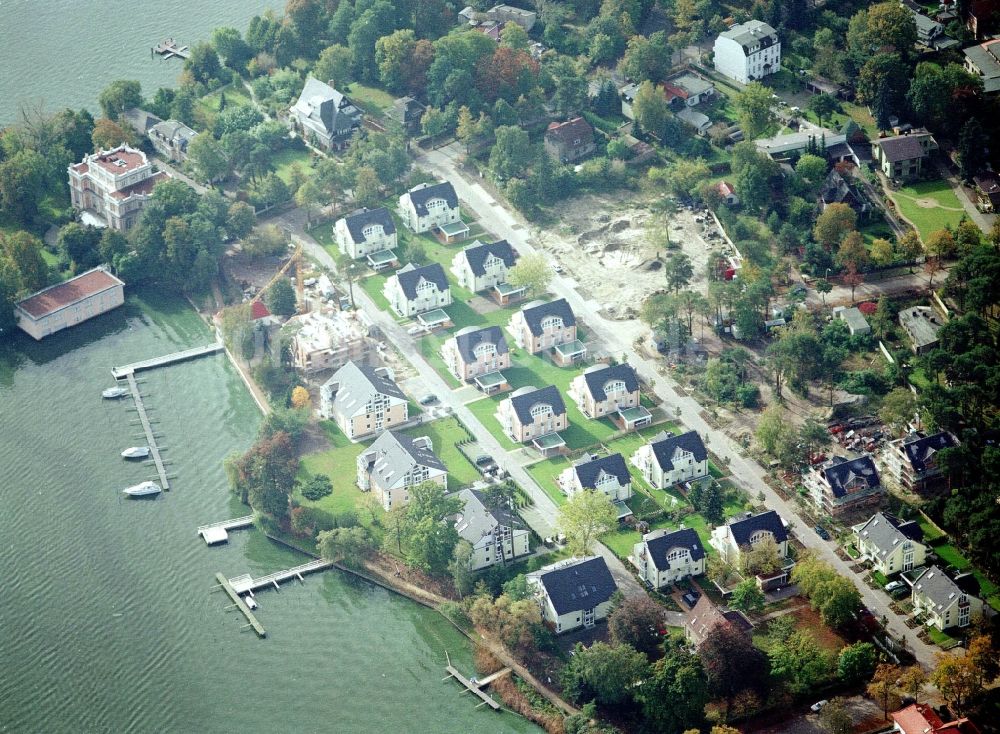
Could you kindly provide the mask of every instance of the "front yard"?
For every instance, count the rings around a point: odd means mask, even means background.
[[[890,193],[900,212],[917,229],[921,239],[926,240],[930,234],[947,226],[956,226],[965,214],[965,210],[946,180],[920,182],[906,186]]]

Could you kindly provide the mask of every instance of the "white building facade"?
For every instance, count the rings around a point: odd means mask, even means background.
[[[714,66],[716,71],[742,84],[760,79],[781,70],[781,44],[775,30],[767,24],[756,20],[751,20],[745,23],[738,24],[718,36],[714,45]]]

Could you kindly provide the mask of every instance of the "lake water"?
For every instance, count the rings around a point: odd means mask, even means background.
[[[196,526],[246,513],[227,490],[222,459],[250,445],[261,417],[236,372],[222,354],[141,374],[142,388],[174,480],[171,491],[153,500],[125,500],[120,489],[153,476],[152,466],[121,461],[119,450],[143,442],[128,401],[102,401],[99,391],[112,384],[109,367],[209,342],[212,335],[198,316],[183,303],[130,296],[123,308],[38,343],[20,334],[0,346],[0,732],[455,732],[537,732],[518,716],[481,709],[452,682],[442,682],[445,649],[461,668],[472,671],[468,643],[437,613],[331,570],[259,595],[259,618],[270,636],[263,641],[241,627],[243,620],[214,587],[214,573],[260,575],[304,562],[302,556],[272,544],[255,530],[234,531],[227,546],[209,548],[195,535]]]
[[[227,24],[245,32],[249,20],[269,7],[283,8],[284,2],[253,0],[144,0],[140,2],[121,0],[0,0],[0,126],[15,121],[21,104],[42,104],[49,113],[65,108],[87,107],[96,113],[98,94],[115,79],[139,79],[145,94],[151,96],[159,86],[173,86],[181,69],[181,60],[150,59],[150,48],[169,36],[186,45],[209,39],[213,29]]]

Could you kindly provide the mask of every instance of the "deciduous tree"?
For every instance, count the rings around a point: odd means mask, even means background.
[[[578,643],[570,660],[563,670],[562,677],[565,689],[570,696],[580,702],[595,700],[598,704],[608,706],[620,705],[631,698],[635,685],[646,676],[648,669],[646,658],[642,653],[627,645],[610,646],[602,642],[596,642],[588,648]]]
[[[771,96],[771,91],[759,82],[754,81],[747,84],[743,91],[734,98],[734,105],[739,123],[747,140],[754,140],[765,136],[772,132],[776,118],[773,109],[774,101]]]
[[[813,231],[815,239],[829,251],[834,251],[849,232],[854,231],[857,223],[857,216],[855,212],[848,204],[834,203],[827,206],[817,219]]]
[[[651,658],[655,656],[659,650],[661,641],[664,616],[663,608],[644,594],[640,596],[625,598],[616,606],[608,618],[608,629],[613,643],[618,645],[627,644]]]
[[[764,610],[765,599],[764,595],[754,579],[746,579],[736,586],[730,598],[730,607],[746,613],[758,613]]]
[[[529,297],[537,297],[546,291],[553,275],[552,267],[545,256],[538,253],[529,253],[521,256],[508,273],[508,282],[515,287],[523,287]]]
[[[615,527],[617,523],[617,513],[608,496],[602,492],[584,490],[573,495],[567,502],[560,506],[557,521],[560,531],[565,534],[568,548],[573,555],[584,556],[589,554],[593,544],[599,536]]]

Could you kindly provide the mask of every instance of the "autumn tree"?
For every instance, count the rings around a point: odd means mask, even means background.
[[[860,233],[854,230],[847,233],[841,241],[837,254],[836,260],[845,270],[845,281],[851,288],[851,300],[854,301],[855,289],[863,280],[862,272],[871,259]]]
[[[842,648],[838,656],[837,669],[838,678],[847,683],[852,683],[864,680],[869,680],[873,674],[878,660],[877,649],[870,643],[864,641]]]
[[[899,684],[903,692],[915,701],[918,701],[923,688],[928,681],[928,675],[921,665],[915,664],[904,669],[899,679]]]
[[[766,575],[773,573],[781,568],[782,562],[780,550],[777,544],[771,536],[767,536],[752,545],[741,550],[740,559],[742,572],[749,576]]]
[[[530,253],[521,256],[510,270],[508,274],[508,283],[515,287],[524,288],[528,297],[536,297],[544,293],[548,287],[553,275],[552,267],[545,256],[539,253]]]
[[[709,693],[714,697],[724,700],[726,704],[724,719],[728,719],[731,706],[738,695],[749,689],[759,695],[766,693],[769,684],[770,668],[766,654],[752,644],[750,637],[729,623],[720,623],[711,629],[696,651],[707,676]]]
[[[877,701],[883,709],[885,719],[888,720],[888,711],[897,708],[899,700],[897,685],[901,672],[898,666],[886,663],[882,663],[877,666],[873,675],[866,688],[868,695]]]
[[[109,150],[125,144],[135,147],[138,143],[134,131],[130,128],[124,127],[114,120],[106,118],[96,120],[91,138],[95,150]]]
[[[923,245],[917,232],[912,229],[908,229],[905,234],[897,240],[897,249],[904,258],[910,262],[909,273],[913,273],[912,263],[924,254],[924,250]]]
[[[651,658],[659,652],[664,617],[663,608],[644,594],[636,597],[625,598],[614,608],[608,619],[608,629],[613,643],[630,645]]]
[[[841,203],[834,203],[827,206],[816,220],[813,231],[814,239],[829,251],[834,252],[848,233],[855,230],[857,222],[857,216],[854,210],[849,205]]]
[[[534,599],[517,599],[505,593],[493,600],[488,594],[478,595],[471,605],[470,618],[474,624],[488,631],[505,645],[516,650],[528,650],[533,647],[536,634],[541,629],[542,619],[539,606]]]
[[[589,554],[593,544],[600,535],[614,528],[617,523],[617,512],[608,496],[602,492],[585,490],[576,493],[559,508],[557,523],[560,530],[567,537],[567,545],[571,553],[576,556],[584,556]]]
[[[895,262],[896,256],[891,242],[884,238],[875,238],[872,243],[869,254],[871,262],[879,268],[883,268],[890,265]]]
[[[644,655],[628,645],[618,645],[612,646],[602,642],[596,642],[589,647],[577,644],[569,663],[563,668],[562,679],[565,691],[576,701],[595,700],[599,705],[612,706],[619,705],[630,699],[634,688],[648,673],[648,665]]]
[[[675,647],[668,650],[666,656],[654,664],[637,692],[637,699],[642,704],[644,719],[651,731],[666,732],[676,732],[686,727],[699,726],[704,718],[704,708],[708,702],[707,677],[699,658],[691,655],[683,647]]]
[[[300,385],[294,388],[291,395],[290,401],[293,408],[304,408],[310,404],[310,399],[309,394],[306,388]]]
[[[289,494],[294,485],[299,462],[290,435],[284,431],[268,436],[263,436],[245,453],[227,464],[227,469],[233,489],[255,510],[280,522],[287,519],[289,510]]]
[[[831,734],[852,734],[854,727],[854,721],[842,698],[837,697],[829,701],[819,713],[819,720],[824,729]]]

